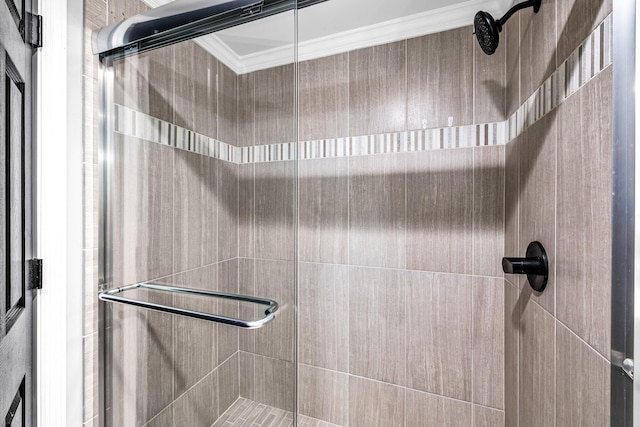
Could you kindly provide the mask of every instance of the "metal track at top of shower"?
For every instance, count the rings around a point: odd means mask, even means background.
[[[115,58],[138,54],[142,52],[178,43],[232,27],[294,9],[301,9],[327,0],[178,0],[128,18],[118,23],[102,28],[93,34],[93,52],[103,57]]]

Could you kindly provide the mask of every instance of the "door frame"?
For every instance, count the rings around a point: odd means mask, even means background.
[[[43,46],[34,56],[34,75],[37,90],[34,115],[36,144],[35,241],[36,255],[44,260],[43,287],[35,301],[36,347],[35,365],[36,375],[35,408],[38,426],[81,426],[83,422],[83,380],[86,367],[83,362],[83,101],[83,69],[84,7],[82,0],[37,0],[37,11],[43,18]]]
[[[638,172],[635,168],[635,97],[634,92],[636,69],[635,59],[636,55],[636,6],[634,0],[613,0],[613,114],[612,118],[613,142],[612,175],[612,225],[611,284],[612,288],[611,333],[611,414],[610,425],[615,426],[640,425],[633,419],[634,395],[634,383],[622,368],[624,359],[634,359],[634,342],[640,345],[640,340],[634,338],[634,306],[640,310],[640,304],[634,304],[634,268],[640,267],[640,263],[634,263],[639,251],[634,251],[638,236],[634,223],[637,212],[635,208],[635,182]]]
[[[634,275],[633,293],[632,295],[634,303],[633,314],[633,338],[634,344],[633,348],[634,354],[640,354],[640,249],[640,227],[636,227],[634,231],[634,248],[635,248],[633,269]],[[640,108],[637,108],[638,101],[637,86],[640,82],[640,8],[634,8],[634,10],[629,10],[635,25],[633,37],[633,42],[629,47],[629,51],[636,55],[633,59],[633,78],[635,83],[632,89],[635,93],[633,97],[636,107],[634,113],[635,122],[640,123]],[[634,426],[640,427],[640,381],[634,381],[633,386],[633,406],[632,413]],[[640,224],[640,206],[636,198],[634,201],[634,213],[635,224]],[[640,168],[635,168],[634,175],[634,182],[635,188],[640,188]],[[633,154],[635,165],[640,165],[640,150],[636,150]],[[640,141],[640,126],[633,129],[636,141]]]

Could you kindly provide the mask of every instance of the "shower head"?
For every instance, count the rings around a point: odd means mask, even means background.
[[[494,19],[491,14],[481,11],[475,15],[474,22],[475,34],[479,44],[483,51],[488,55],[492,55],[497,49],[499,42],[499,34],[502,28]]]
[[[476,14],[474,20],[474,33],[483,51],[488,55],[495,53],[499,43],[499,34],[502,30],[502,28],[509,18],[517,11],[529,7],[533,7],[534,13],[538,12],[541,4],[541,0],[528,0],[512,7],[500,20],[496,21],[489,12],[480,11]]]

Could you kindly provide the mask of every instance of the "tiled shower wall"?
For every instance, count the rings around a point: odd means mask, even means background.
[[[609,426],[611,283],[611,238],[612,70],[608,67],[506,146],[506,211],[505,253],[511,256],[523,256],[529,242],[537,240],[544,244],[550,259],[549,287],[541,294],[533,293],[523,277],[509,276],[505,277],[505,413],[507,426]],[[611,0],[544,0],[537,16],[528,11],[515,16],[506,26],[508,113],[515,111],[554,70],[567,59],[612,10]],[[579,56],[588,59],[588,48]]]
[[[308,160],[299,161],[298,376],[298,406],[302,414],[340,425],[367,426],[424,425],[426,418],[438,425],[451,418],[466,424],[503,423],[503,281],[499,263],[504,239],[504,146],[426,152]],[[299,139],[303,141],[395,132],[433,127],[501,121],[505,119],[506,56],[502,53],[488,60],[476,47],[470,27],[301,63],[299,67]],[[266,291],[275,292],[286,304],[293,300],[292,289],[287,289],[293,273],[295,219],[292,201],[294,165],[286,161],[240,165],[239,254],[245,272]],[[290,142],[294,128],[293,66],[284,66],[239,76],[239,146]],[[294,340],[288,321],[256,333],[240,334],[240,395],[290,410],[292,389],[277,386],[294,375],[289,344]],[[277,381],[272,394],[259,393],[260,371],[273,372]],[[264,347],[270,340],[258,340],[266,333],[283,348]],[[421,412],[431,409],[434,415],[427,417]],[[254,372],[255,382],[245,373]]]
[[[240,262],[240,294],[257,295],[277,300],[281,307],[275,321],[262,329],[250,331],[240,331],[240,396],[288,411],[294,411],[295,371],[295,320],[294,315],[295,285],[295,163],[291,161],[239,165],[238,253]],[[238,76],[238,146],[242,147],[274,143],[295,141],[295,117],[294,112],[295,76],[293,64]],[[250,317],[253,313],[242,311],[241,315]]]
[[[420,410],[431,404],[439,415],[433,419],[502,420],[503,397],[502,336],[502,316],[488,307],[501,306],[503,297],[499,268],[491,261],[500,256],[503,237],[503,146],[423,153],[300,162],[300,330],[299,406],[303,414],[342,425],[369,425],[420,424]],[[140,141],[130,143],[124,135],[116,140],[120,193],[117,218],[132,218],[133,223],[119,223],[123,265],[116,268],[116,281],[124,283],[168,277],[177,283],[222,283],[221,277],[235,277],[239,292],[273,297],[284,305],[279,321],[259,332],[242,332],[239,338],[240,396],[292,410],[294,384],[293,345],[294,205],[294,163],[286,162],[233,166]],[[478,53],[469,28],[434,35],[303,63],[300,67],[300,139],[351,136],[505,120],[505,54],[488,59]],[[119,71],[125,85],[119,102],[148,114],[239,146],[291,141],[295,134],[292,65],[238,76],[237,135],[225,135],[197,112],[216,109],[224,115],[225,107],[196,100],[201,87],[180,88],[190,78],[180,73],[182,49],[174,48],[145,55]],[[209,400],[180,394],[196,382],[193,393],[214,392],[223,369],[197,358],[204,348],[196,347],[182,364],[177,360],[188,345],[171,337],[192,327],[180,328],[172,317],[117,309],[114,315],[115,353],[123,356],[113,366],[132,382],[121,385],[142,392],[133,402],[113,402],[113,414],[121,421],[164,423],[190,412],[183,406]],[[221,170],[226,167],[239,173],[238,259],[233,259],[234,248],[222,249],[230,239],[206,235],[208,218],[198,217],[208,196],[197,179],[217,177],[219,190]],[[214,344],[206,330],[197,327],[191,342]],[[87,302],[95,299],[95,276],[88,284]],[[204,243],[217,240],[217,258]],[[189,95],[201,110],[189,109]],[[381,414],[371,413],[370,407],[381,408]],[[178,69],[172,74],[172,54]],[[186,369],[195,363],[197,373]],[[438,63],[429,59],[438,53]]]
[[[237,229],[238,187],[236,166],[217,160],[117,133],[115,137],[114,226],[114,286],[150,280],[233,293],[238,293]],[[234,328],[114,305],[107,335],[113,349],[111,362],[113,395],[107,397],[108,410],[116,425],[210,425],[238,398],[238,331]],[[155,51],[116,64],[116,103],[232,144],[236,144],[237,76],[192,42]],[[85,402],[84,419],[87,426],[97,424],[98,405],[97,234],[98,60],[91,52],[91,31],[147,9],[141,2],[89,0],[85,4],[85,211]],[[206,304],[180,297],[154,297],[153,301],[238,317],[238,304]]]
[[[463,425],[608,425],[609,320],[610,188],[610,67],[506,147],[486,147],[299,161],[298,405],[302,414],[341,425],[441,425],[453,420]],[[279,321],[262,331],[222,337],[169,318],[146,316],[133,323],[134,334],[153,332],[155,323],[163,330],[195,330],[194,340],[219,344],[214,362],[171,376],[172,388],[153,383],[138,386],[173,392],[156,400],[142,400],[134,412],[161,423],[200,413],[184,404],[204,405],[224,374],[214,368],[228,348],[240,350],[227,363],[239,364],[240,373],[238,395],[291,410],[294,380],[292,290],[295,251],[294,166],[291,162],[233,165],[203,158],[151,144],[138,144],[140,153],[127,153],[122,159],[141,158],[159,172],[157,184],[173,201],[164,208],[178,224],[167,248],[143,261],[150,279],[190,270],[171,281],[213,283],[229,291],[273,297],[285,306]],[[577,1],[544,2],[538,16],[527,12],[514,16],[503,32],[500,50],[490,58],[479,52],[470,27],[306,62],[299,65],[299,139],[310,140],[502,121],[538,87],[612,9],[608,3]],[[293,67],[288,66],[237,76],[210,58],[222,83],[220,95],[200,100],[201,110],[187,108],[203,91],[197,86],[178,88],[186,80],[179,67],[173,79],[161,70],[152,92],[136,98],[148,104],[133,106],[165,120],[239,146],[286,142],[294,136]],[[95,169],[97,76],[95,63],[88,60],[85,68],[87,148],[85,158],[87,317],[85,329],[85,419],[91,424],[97,412],[95,389],[97,326],[94,314],[97,254]],[[542,240],[556,268],[546,292],[535,296],[511,276],[503,280],[499,262],[503,255],[522,255],[528,241]],[[200,185],[188,188],[202,176],[216,180],[214,199],[237,184],[239,211],[220,208],[234,204],[217,201],[217,228],[207,227],[210,218],[190,215],[209,199]],[[88,28],[135,13],[130,6],[87,1]],[[194,391],[201,399],[176,400],[181,376],[191,385],[204,376]],[[219,111],[216,122],[197,115],[203,108]],[[239,227],[238,239],[225,235],[235,219]],[[142,66],[141,78],[153,80],[154,67]],[[166,334],[159,343],[183,348]],[[193,365],[197,351],[176,368]],[[235,111],[238,126],[223,124]],[[177,360],[158,360],[159,366],[174,366]],[[219,404],[206,417],[221,413],[225,403]],[[238,85],[232,96],[225,81]],[[213,228],[217,237],[199,232]],[[211,73],[199,80],[211,82]],[[218,242],[215,250],[205,242]],[[142,231],[144,239],[155,232]],[[585,280],[600,275],[597,282]]]
[[[383,426],[502,425],[504,417],[503,315],[503,280],[499,261],[503,252],[504,210],[504,146],[485,147],[307,160],[299,161],[298,407],[302,414],[344,426]],[[506,119],[506,57],[503,49],[490,59],[480,52],[470,27],[440,33],[301,63],[299,67],[299,138],[303,141],[502,121]]]

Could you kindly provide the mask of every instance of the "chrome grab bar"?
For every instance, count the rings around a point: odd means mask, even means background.
[[[257,329],[262,327],[274,319],[279,306],[276,301],[262,298],[203,290],[177,287],[150,283],[140,283],[132,285],[113,289],[105,291],[99,293],[99,299],[106,302],[125,304],[157,311],[210,321],[234,326],[245,329]],[[175,307],[128,298],[117,295],[135,289],[145,289],[168,292],[201,296],[209,298],[217,298],[252,303],[267,306],[269,307],[264,311],[265,317],[257,320],[245,320]]]

